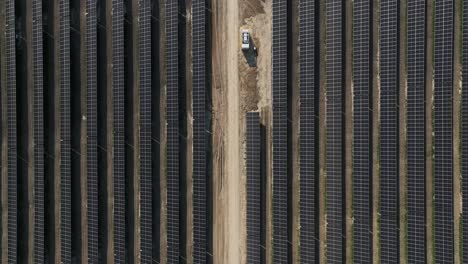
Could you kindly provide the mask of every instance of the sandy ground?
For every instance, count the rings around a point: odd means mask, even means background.
[[[291,214],[290,218],[291,234],[289,238],[291,245],[291,259],[292,263],[299,263],[300,259],[299,253],[300,235],[300,206],[299,202],[300,198],[300,122],[300,68],[299,25],[300,21],[299,10],[299,0],[292,0],[292,8],[291,13],[292,17],[291,22],[291,56],[292,60],[291,71],[291,98],[289,101],[291,105],[290,108],[291,113],[290,117],[291,123],[291,133],[290,146],[291,162],[290,166],[291,180],[290,209],[288,210]]]
[[[326,109],[325,100],[321,99],[319,101],[319,148],[320,152],[319,161],[319,186],[320,190],[326,190],[326,173],[325,169],[326,163],[326,123],[325,119],[326,115]],[[324,264],[326,263],[326,206],[326,195],[325,191],[319,192],[319,263]],[[320,41],[319,68],[320,92],[320,98],[325,98],[326,94],[326,65],[325,61],[326,53],[326,22],[325,24],[326,19],[320,19],[319,31],[320,35],[319,37]],[[319,14],[325,14],[326,10],[325,6],[326,0],[320,0],[320,7]]]
[[[270,131],[271,121],[271,0],[264,1],[260,0],[225,0],[221,1],[213,1],[213,129],[213,199],[214,206],[213,263],[246,263],[246,201],[245,184],[246,180],[245,161],[245,113],[249,111],[260,111],[263,123]],[[256,68],[249,67],[240,48],[240,27],[246,27],[251,30],[254,42],[259,49],[259,54]]]
[[[213,165],[213,195],[214,217],[213,222],[214,226],[213,235],[213,263],[240,263],[240,196],[240,176],[239,127],[239,84],[237,63],[238,59],[237,55],[239,42],[238,35],[233,33],[238,33],[238,0],[221,1],[213,1],[213,86],[213,149],[214,158]]]
[[[373,44],[373,53],[372,58],[373,64],[372,89],[373,87],[372,110],[372,157],[374,166],[372,168],[372,183],[373,187],[372,194],[373,196],[372,201],[373,205],[372,210],[372,226],[373,230],[372,235],[373,261],[372,262],[376,264],[380,263],[379,256],[380,256],[379,237],[379,214],[380,192],[380,177],[379,173],[380,171],[379,148],[380,144],[379,140],[380,116],[380,69],[380,44],[379,40],[380,38],[379,34],[380,28],[380,0],[375,0],[373,6],[372,38]]]
[[[167,263],[167,190],[167,182],[166,173],[167,169],[166,164],[166,145],[167,140],[166,119],[166,91],[167,89],[166,74],[161,74],[160,85],[160,113],[161,117],[160,126],[160,165],[160,196],[161,201],[160,214],[160,237],[159,260],[161,264]],[[166,25],[164,0],[159,0],[160,14],[161,18],[160,27],[160,53],[159,53],[161,65],[161,71],[162,73],[166,72],[166,61],[165,52],[166,48],[165,43],[165,29]]]
[[[346,211],[346,240],[345,245],[346,249],[346,264],[353,264],[353,214],[352,210],[353,192],[352,161],[352,152],[353,130],[353,120],[352,116],[353,106],[353,102],[352,98],[353,94],[352,65],[352,30],[353,0],[346,0],[345,7],[346,5],[345,37],[346,43],[350,44],[345,46],[345,73],[345,90],[344,94],[345,98],[345,128],[345,150],[345,189]]]
[[[434,92],[434,79],[433,50],[434,44],[433,29],[434,25],[433,12],[433,7],[434,3],[431,1],[427,1],[426,36],[426,92],[426,223],[427,245],[426,249],[427,255],[427,263],[435,263],[434,254],[434,170],[433,164],[434,160],[434,133],[433,120],[434,116],[433,112],[434,100],[433,96]]]
[[[454,3],[455,7],[460,7],[455,9],[454,26],[456,30],[454,32],[454,57],[453,55],[454,63],[454,71],[453,92],[454,96],[453,107],[453,150],[454,172],[453,178],[454,184],[453,183],[454,189],[453,188],[454,196],[454,241],[455,239],[454,248],[454,263],[461,263],[461,258],[462,252],[460,246],[462,237],[461,236],[461,232],[462,232],[460,224],[462,215],[462,197],[461,188],[462,184],[461,165],[460,167],[461,159],[461,147],[460,149],[461,141],[461,93],[462,85],[461,44],[461,36],[462,28],[461,24],[462,16],[462,0],[456,0]]]
[[[186,83],[186,93],[185,102],[187,111],[184,122],[186,127],[185,132],[186,163],[185,172],[185,190],[183,190],[186,194],[185,206],[186,208],[185,223],[186,233],[186,242],[187,240],[186,248],[181,250],[185,250],[184,263],[189,264],[193,263],[193,183],[193,114],[192,97],[193,85],[192,87],[193,79],[192,36],[192,0],[186,0],[186,31],[185,64],[186,69],[185,73]]]
[[[399,83],[400,87],[399,98],[399,104],[400,108],[399,117],[399,139],[400,137],[399,148],[400,155],[399,162],[399,186],[400,194],[399,207],[400,223],[399,221],[400,229],[400,264],[406,264],[407,246],[406,247],[407,239],[407,191],[406,193],[407,187],[407,142],[406,121],[407,117],[406,112],[407,75],[406,53],[407,51],[406,45],[407,25],[406,13],[407,15],[407,6],[405,3],[401,3],[400,8],[400,42],[401,44],[399,48],[400,52],[400,58],[399,66],[400,78]]]

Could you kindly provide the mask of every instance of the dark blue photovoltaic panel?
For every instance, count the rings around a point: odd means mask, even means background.
[[[425,179],[425,149],[426,145],[425,134],[425,95],[425,25],[426,13],[425,8],[426,0],[410,0],[408,3],[407,15],[408,19],[407,46],[408,44],[407,67],[407,158],[407,177],[408,233],[407,241],[408,245],[408,263],[422,264],[426,263],[426,238]]]
[[[288,0],[277,0],[272,3],[273,14],[272,23],[272,87],[273,129],[272,133],[273,159],[273,199],[272,203],[273,211],[273,262],[280,264],[287,263],[288,259],[287,205],[287,192],[288,188],[287,171],[287,97],[288,66],[287,57],[287,36],[288,38],[287,28]]]
[[[112,30],[112,45],[113,81],[113,112],[114,120],[113,143],[114,152],[113,163],[114,169],[113,173],[114,195],[114,253],[115,263],[126,263],[125,220],[125,172],[124,133],[124,30],[123,26],[124,20],[124,11],[123,0],[113,0],[112,3]]]
[[[316,251],[318,238],[316,223],[316,216],[318,213],[318,208],[316,208],[316,183],[317,183],[315,146],[316,138],[315,98],[317,83],[315,72],[315,46],[316,32],[318,32],[315,27],[315,1],[301,0],[299,5],[299,15],[300,23],[299,27],[300,67],[300,259],[301,263],[310,263],[317,260],[318,256]]]
[[[372,123],[372,73],[371,69],[372,61],[371,54],[372,24],[371,15],[372,9],[371,0],[354,0],[353,5],[353,118],[353,220],[353,245],[354,259],[355,263],[372,263],[372,168],[372,139],[371,135]]]
[[[4,61],[6,65],[6,79],[2,83],[6,83],[7,109],[8,159],[8,214],[7,224],[8,228],[7,234],[8,238],[8,248],[7,257],[8,263],[17,263],[17,175],[17,135],[16,88],[16,78],[15,33],[15,5],[14,0],[7,0],[5,3],[5,21],[6,25],[5,32],[5,41],[2,45],[5,49],[5,53],[6,57]]]
[[[60,151],[61,159],[60,163],[61,169],[61,173],[60,177],[61,181],[61,201],[60,205],[61,227],[60,233],[61,247],[61,259],[62,263],[71,263],[71,175],[71,162],[70,158],[71,152],[71,147],[70,100],[70,17],[69,2],[65,0],[61,0],[59,3],[59,46],[60,96]]]
[[[206,45],[208,40],[206,0],[194,0],[192,3],[192,33],[193,83],[192,99],[193,115],[193,229],[194,249],[193,253],[194,263],[206,263],[208,247],[207,246],[207,176],[207,137],[206,112],[207,71],[207,49]]]
[[[96,46],[97,28],[96,5],[95,0],[86,0],[86,31],[84,35],[85,39],[86,59],[86,84],[87,88],[86,103],[87,148],[87,212],[88,234],[88,263],[93,264],[98,264],[98,180],[97,129],[97,67]]]
[[[151,121],[152,119],[151,106],[151,26],[150,22],[151,16],[151,5],[150,0],[139,0],[139,51],[140,73],[140,166],[140,198],[141,228],[140,232],[141,240],[141,264],[152,264],[152,250],[153,246],[152,229],[152,178],[151,145]]]
[[[399,91],[399,60],[397,54],[399,54],[399,15],[398,0],[382,0],[380,4],[380,143],[380,243],[380,260],[382,264],[389,264],[398,263],[399,259],[399,180],[399,119],[398,115]]]
[[[462,116],[461,139],[462,163],[461,161],[462,175],[462,189],[463,199],[462,203],[463,207],[462,209],[463,213],[462,224],[463,226],[462,231],[463,233],[461,242],[463,247],[462,250],[462,263],[466,263],[468,260],[468,81],[462,81]],[[463,43],[462,48],[463,59],[462,57],[463,65],[463,76],[468,76],[468,4],[464,3],[463,6],[463,26],[462,37]]]
[[[261,264],[261,215],[261,161],[260,157],[261,153],[261,142],[260,123],[259,112],[248,112],[246,116],[246,159],[247,189],[247,263],[252,264]]]
[[[43,57],[42,24],[42,1],[38,0],[32,0],[32,18],[29,20],[32,24],[32,52],[33,74],[33,130],[34,152],[34,210],[34,263],[42,263],[45,261],[44,256],[45,249],[44,232],[44,149],[43,94]]]
[[[452,79],[453,75],[453,46],[454,0],[439,0],[435,2],[435,26],[434,83],[434,148],[435,152],[434,161],[434,183],[435,221],[434,225],[435,237],[435,263],[454,263],[454,226],[453,203],[453,105],[453,83]]]
[[[344,105],[343,82],[344,67],[343,60],[343,14],[343,1],[339,0],[330,0],[326,2],[326,43],[327,47],[326,52],[326,104],[326,166],[327,173],[326,182],[326,205],[327,227],[326,233],[327,248],[326,257],[327,263],[343,263],[345,256],[345,248],[344,244],[345,238],[345,224],[343,219],[345,214],[344,185],[344,179],[343,122]]]
[[[179,80],[179,57],[178,52],[179,48],[178,41],[178,12],[179,8],[177,0],[169,0],[165,2],[166,22],[166,49],[165,53],[166,58],[167,90],[166,89],[167,103],[166,113],[167,121],[167,214],[167,262],[171,264],[174,263],[179,263],[180,252],[179,251],[179,201],[180,197],[179,174],[179,133],[178,129],[179,121],[179,104],[178,100]]]

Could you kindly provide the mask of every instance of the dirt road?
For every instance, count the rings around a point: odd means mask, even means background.
[[[220,1],[213,1],[213,78],[213,128],[214,148],[213,179],[214,218],[213,263],[240,263],[240,225],[241,221],[240,206],[240,167],[241,163],[239,147],[239,106],[238,49],[238,4],[237,0],[224,0]]]

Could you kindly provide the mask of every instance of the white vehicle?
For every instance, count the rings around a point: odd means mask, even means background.
[[[242,46],[241,44],[242,50],[250,50],[250,33],[247,29],[243,29],[245,30],[242,30]]]

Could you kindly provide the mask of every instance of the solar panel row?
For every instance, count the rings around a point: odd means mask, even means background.
[[[152,104],[151,100],[152,96],[151,73],[151,26],[150,22],[151,16],[151,4],[150,0],[138,0],[139,16],[139,41],[140,85],[140,89],[139,93],[140,97],[140,165],[140,204],[141,208],[140,223],[141,233],[140,231],[141,247],[141,263],[146,264],[153,263],[152,256],[153,247],[152,220],[153,197],[152,176],[151,134],[152,132]]]
[[[124,30],[123,26],[124,20],[124,9],[123,0],[112,0],[111,18],[112,36],[112,67],[113,111],[113,146],[114,150],[113,163],[114,211],[114,259],[115,263],[126,263],[126,250],[125,205],[125,173],[124,134],[125,130],[124,113]]]
[[[16,76],[15,33],[15,1],[9,0],[3,2],[2,8],[6,14],[2,23],[5,28],[5,32],[1,38],[5,41],[0,42],[2,55],[0,56],[3,70],[1,75],[2,89],[1,91],[3,94],[6,90],[7,132],[8,139],[7,142],[8,146],[7,169],[7,187],[8,191],[7,198],[8,199],[7,228],[8,245],[7,246],[7,259],[8,263],[17,263],[17,176],[17,131],[16,88]],[[2,98],[2,103],[5,102]]]
[[[44,231],[44,144],[43,101],[43,53],[42,30],[42,1],[38,0],[32,0],[31,4],[26,6],[32,8],[31,13],[32,17],[29,21],[31,24],[32,58],[33,74],[32,78],[33,92],[33,118],[34,166],[34,182],[33,186],[34,214],[34,256],[33,258],[35,263],[43,263],[45,250]]]
[[[61,0],[58,4],[58,11],[59,34],[58,38],[59,58],[60,102],[60,165],[60,178],[61,200],[60,204],[61,212],[60,211],[61,221],[60,239],[61,245],[61,261],[64,263],[71,263],[71,174],[71,158],[70,160],[71,148],[70,99],[70,16],[69,1]]]
[[[98,166],[97,141],[98,137],[97,128],[97,117],[98,113],[97,98],[97,53],[96,47],[97,27],[97,14],[95,0],[87,0],[83,9],[86,11],[84,41],[86,64],[86,117],[87,139],[86,138],[87,164],[87,209],[88,239],[87,243],[88,257],[89,264],[98,264]]]
[[[407,69],[407,163],[408,231],[408,263],[426,263],[426,236],[425,232],[426,228],[425,189],[425,148],[426,144],[425,133],[425,102],[421,99],[425,97],[425,55],[426,5],[426,1],[422,0],[413,0],[408,1],[407,14],[408,21],[407,44],[408,48]]]
[[[166,53],[165,51],[167,72],[166,71],[167,87],[166,95],[167,97],[167,106],[166,110],[167,122],[167,207],[167,263],[179,263],[180,252],[179,247],[179,215],[179,201],[180,197],[179,172],[179,100],[179,67],[178,16],[179,6],[177,0],[170,0],[165,2],[166,32]]]
[[[287,174],[287,129],[287,116],[287,84],[288,78],[287,41],[288,33],[287,28],[288,0],[278,0],[272,2],[272,9],[273,13],[272,22],[272,89],[273,127],[272,135],[273,159],[273,206],[273,263],[287,263],[288,259],[288,247],[287,200],[288,185]]]
[[[207,17],[206,0],[194,0],[192,4],[192,61],[193,83],[192,87],[193,135],[193,228],[194,244],[193,259],[194,263],[207,263],[207,245],[207,181],[207,141],[209,128],[206,121],[206,91],[208,90],[207,73],[207,41],[209,40],[207,29]]]
[[[299,35],[300,57],[300,164],[300,257],[301,263],[310,263],[312,260],[318,262],[317,246],[318,236],[316,218],[318,214],[316,185],[318,181],[316,161],[316,133],[316,113],[315,109],[316,93],[316,89],[318,82],[316,76],[316,60],[315,56],[316,48],[315,43],[318,31],[315,24],[316,18],[316,7],[314,1],[301,0],[299,4],[299,14],[300,28]]]
[[[372,28],[372,1],[366,0],[355,0],[353,3],[353,59],[352,63],[353,71],[353,175],[353,229],[354,261],[357,263],[372,263],[372,202],[372,139],[371,135],[372,125],[372,72],[371,68],[372,62],[371,54]]]
[[[380,261],[383,263],[398,263],[399,259],[399,145],[399,100],[399,32],[399,5],[398,0],[381,0],[380,5],[380,117],[380,223]]]
[[[435,1],[435,18],[434,22],[435,28],[434,40],[435,44],[434,55],[434,148],[435,152],[434,161],[435,224],[435,238],[435,263],[454,263],[454,231],[453,198],[453,110],[452,102],[453,96],[453,43],[454,1],[450,0]]]
[[[246,116],[246,163],[247,185],[247,263],[256,264],[262,263],[261,246],[261,168],[260,164],[261,146],[260,119],[258,112],[248,112]]]
[[[345,208],[344,191],[344,169],[343,130],[344,96],[343,92],[344,88],[343,79],[344,69],[343,46],[343,36],[344,34],[343,21],[344,12],[343,1],[339,0],[326,1],[326,56],[326,136],[326,169],[327,173],[326,182],[326,212],[327,222],[326,231],[327,251],[326,255],[327,263],[343,263],[345,258],[344,233],[345,228],[344,217]]]

